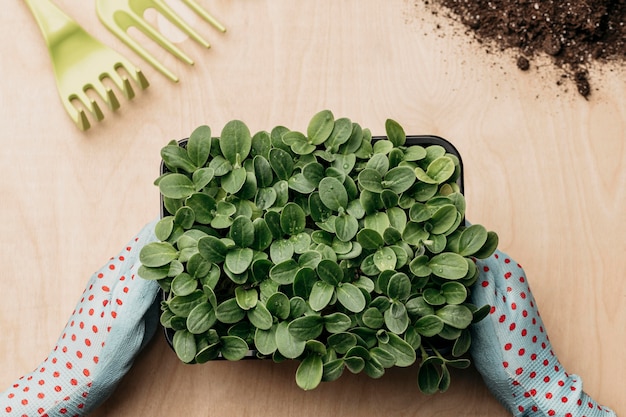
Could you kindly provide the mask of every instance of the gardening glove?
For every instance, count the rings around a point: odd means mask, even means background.
[[[83,416],[89,414],[109,396],[130,368],[136,356],[154,334],[159,318],[158,305],[155,301],[158,289],[156,282],[141,279],[136,272],[140,266],[139,253],[144,245],[155,240],[155,221],[147,226],[116,256],[91,277],[83,294],[54,348],[47,358],[32,372],[15,381],[9,388],[0,394],[0,416]]]
[[[490,258],[476,261],[481,274],[472,291],[472,301],[476,306],[491,305],[490,315],[472,326],[472,340],[471,355],[477,368],[492,393],[514,416],[608,417],[617,415],[611,410],[598,404],[583,391],[581,378],[573,374],[568,374],[558,360],[552,348],[522,267],[504,253],[497,250]]]

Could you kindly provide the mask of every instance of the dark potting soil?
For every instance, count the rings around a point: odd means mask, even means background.
[[[454,0],[424,0],[426,4],[437,7],[444,7],[450,11],[449,16],[454,17],[466,25],[479,41],[495,43],[502,49],[513,49],[518,56],[517,67],[523,71],[530,70],[533,59],[540,54],[548,54],[555,64],[564,71],[564,75],[575,83],[579,93],[586,98],[591,92],[588,68],[593,63],[626,60],[626,0]]]

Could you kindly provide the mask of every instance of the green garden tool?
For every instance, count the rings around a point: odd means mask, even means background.
[[[96,92],[112,111],[118,109],[120,104],[112,89],[103,82],[115,84],[127,99],[132,99],[135,95],[128,77],[132,78],[142,90],[150,86],[142,72],[122,56],[90,35],[75,21],[63,12],[49,0],[24,0],[34,15],[46,41],[54,69],[57,87],[61,100],[67,112],[81,130],[87,130],[90,125],[85,109],[99,122],[105,117],[97,102],[91,96]]]
[[[209,48],[210,44],[162,0],[96,0],[97,13],[101,21],[107,28],[156,69],[174,82],[178,82],[178,77],[162,64],[127,33],[129,27],[134,27],[178,58],[189,65],[193,65],[193,60],[160,33],[143,18],[144,12],[149,9],[154,9],[204,47]],[[222,33],[227,29],[209,13],[193,0],[182,0],[187,6]]]

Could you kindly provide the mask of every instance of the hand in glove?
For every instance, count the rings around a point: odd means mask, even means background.
[[[581,378],[573,374],[568,374],[558,360],[553,350],[522,268],[504,253],[498,251],[488,259],[476,261],[481,274],[472,291],[472,301],[476,306],[492,305],[490,314],[480,322],[472,326],[472,340],[471,355],[476,366],[490,390],[505,407],[515,416],[606,417],[617,416],[611,409],[599,405],[583,391]]]
[[[144,245],[155,240],[153,223],[148,225],[116,256],[91,277],[83,294],[52,352],[35,370],[19,379],[10,387],[0,394],[0,416],[84,416],[91,412],[107,398],[130,368],[137,354],[151,338],[157,326],[159,314],[155,299],[158,289],[156,282],[143,280],[136,273],[140,265],[139,252]]]

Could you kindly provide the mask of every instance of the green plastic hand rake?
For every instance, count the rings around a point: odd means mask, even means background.
[[[101,21],[107,28],[156,69],[174,82],[178,82],[178,77],[157,60],[126,32],[130,27],[134,27],[178,58],[189,65],[193,65],[193,60],[154,28],[143,17],[146,10],[153,9],[160,13],[189,36],[208,49],[211,45],[162,0],[96,0],[97,13]],[[205,20],[222,32],[226,31],[225,27],[210,14],[193,0],[182,0],[185,4]]]
[[[120,104],[111,88],[103,83],[103,80],[109,80],[116,85],[127,99],[132,99],[135,94],[126,74],[132,78],[142,90],[150,86],[142,72],[122,56],[90,35],[75,21],[63,12],[49,0],[25,0],[33,14],[42,32],[48,48],[54,69],[57,87],[61,100],[67,112],[81,130],[86,130],[91,126],[85,110],[86,108],[98,122],[104,118],[101,108],[95,100],[89,96],[88,92],[96,92],[112,111],[118,109]]]

